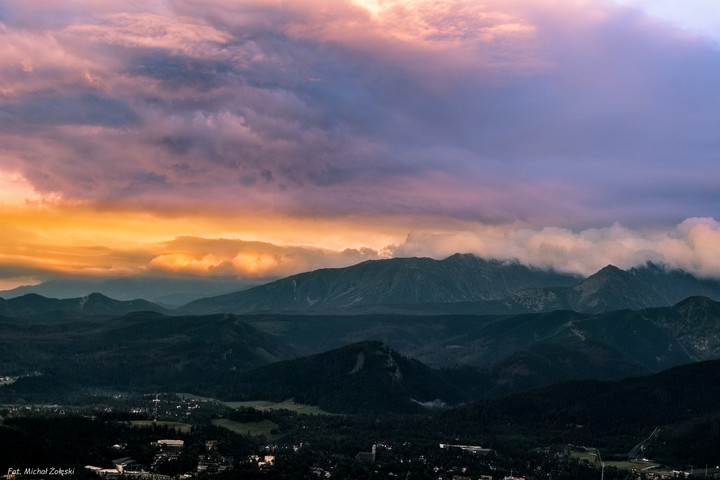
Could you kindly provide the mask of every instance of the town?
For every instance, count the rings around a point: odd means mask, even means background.
[[[514,431],[494,438],[491,445],[477,442],[442,416],[394,415],[336,415],[316,410],[300,413],[309,407],[286,402],[280,405],[233,403],[187,395],[165,394],[117,394],[99,400],[93,405],[7,405],[0,407],[0,415],[5,426],[26,432],[25,444],[16,444],[0,458],[9,463],[2,478],[60,478],[48,472],[72,472],[71,478],[130,478],[164,480],[180,478],[264,478],[477,480],[546,479],[590,479],[720,478],[717,468],[695,467],[686,471],[674,470],[640,459],[633,463],[603,462],[595,448],[572,445],[528,445]]]

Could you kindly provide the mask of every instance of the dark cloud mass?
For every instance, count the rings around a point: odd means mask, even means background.
[[[91,94],[72,96],[45,96],[22,99],[17,102],[4,105],[0,108],[0,123],[4,129],[18,129],[21,133],[25,128],[70,125],[89,125],[113,128],[134,127],[138,126],[140,122],[140,117],[122,101],[111,98],[106,98]]]
[[[499,1],[379,2],[375,11],[353,2],[178,1],[109,3],[79,0],[61,3],[9,1],[0,10],[3,61],[0,65],[0,168],[21,172],[39,191],[59,193],[62,198],[122,207],[234,210],[262,209],[316,216],[352,213],[434,215],[485,222],[584,227],[600,223],[677,223],[690,216],[710,216],[720,209],[720,197],[712,193],[720,180],[720,134],[715,126],[720,124],[720,52],[709,42],[683,35],[635,10],[598,1],[568,2]]]

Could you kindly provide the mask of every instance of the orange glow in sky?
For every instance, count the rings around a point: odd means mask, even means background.
[[[720,48],[703,19],[715,18],[686,10],[673,21],[672,10],[639,0],[348,0],[99,2],[95,0],[59,2],[7,0],[0,9],[0,289],[50,278],[139,276],[212,277],[264,280],[304,271],[396,256],[445,257],[458,251],[588,274],[610,263],[626,268],[652,260],[704,275],[720,276],[720,223],[714,218],[720,210],[718,145]],[[696,10],[715,5],[692,0]]]

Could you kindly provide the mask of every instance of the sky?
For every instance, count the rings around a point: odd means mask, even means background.
[[[720,4],[709,0],[205,0],[101,1],[4,0],[0,2],[0,289],[55,279],[154,276],[225,278],[259,282],[317,268],[345,266],[369,259],[415,256],[439,258],[462,252],[588,275],[610,263],[625,269],[649,261],[719,279],[720,273]]]

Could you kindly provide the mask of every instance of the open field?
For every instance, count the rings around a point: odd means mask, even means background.
[[[172,428],[182,433],[189,433],[191,429],[191,425],[186,423],[171,421],[164,421],[142,420],[136,420],[128,422],[132,427],[142,428],[149,427],[155,425],[167,427]]]
[[[239,422],[226,419],[213,419],[212,421],[213,425],[219,426],[238,434],[250,436],[264,436],[268,438],[277,438],[277,436],[271,432],[279,426],[277,424],[269,420],[265,420],[257,422]]]
[[[300,414],[319,415],[334,415],[331,413],[327,412],[316,406],[294,403],[292,399],[288,399],[281,402],[265,401],[264,400],[254,401],[223,402],[229,407],[234,408],[246,408],[248,407],[263,411],[266,410],[273,410],[286,409]]]
[[[660,465],[650,460],[635,459],[633,460],[630,459],[626,460],[611,460],[602,462],[606,468],[611,467],[626,470],[631,470],[641,472],[653,471],[655,473],[672,475],[673,472]],[[594,465],[600,469],[600,462],[597,460],[595,452],[590,450],[572,450],[569,456],[583,461],[587,461],[590,465]]]
[[[240,401],[222,401],[215,399],[186,393],[182,393],[177,395],[184,399],[204,401],[211,401],[221,403],[231,408],[252,408],[263,411],[268,410],[276,410],[285,409],[299,414],[318,415],[336,415],[326,411],[316,406],[304,404],[296,403],[291,399],[287,399],[283,401],[279,402],[264,400]]]

